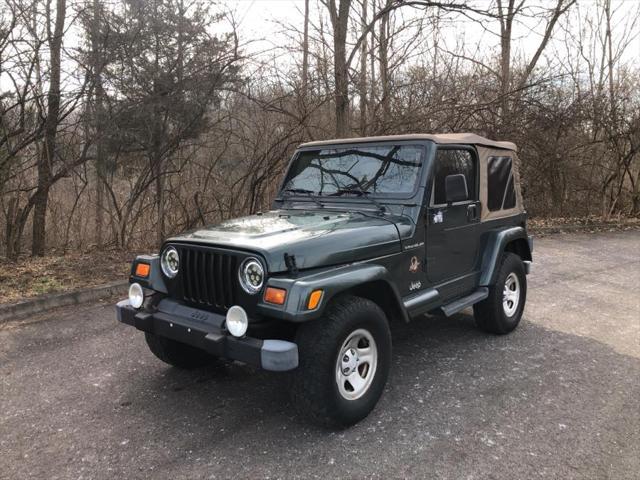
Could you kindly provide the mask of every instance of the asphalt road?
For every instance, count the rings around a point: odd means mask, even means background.
[[[0,477],[8,479],[29,478],[382,478],[516,479],[521,478],[640,478],[640,231],[618,233],[560,235],[537,240],[525,318],[516,332],[499,338],[476,330],[468,313],[451,318],[426,318],[393,328],[394,346],[392,375],[386,392],[370,417],[351,429],[335,432],[319,428],[290,413],[283,375],[261,372],[235,364],[187,373],[169,367],[152,357],[140,333],[115,321],[113,306],[105,304],[55,311],[28,321],[0,326]]]

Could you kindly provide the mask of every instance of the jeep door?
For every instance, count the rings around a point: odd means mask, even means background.
[[[436,151],[431,177],[430,194],[425,225],[426,231],[426,265],[427,277],[432,285],[449,284],[447,288],[441,289],[441,294],[445,298],[462,294],[475,288],[474,270],[479,248],[479,225],[480,213],[479,190],[479,166],[477,151],[471,146],[457,146],[439,145]],[[467,199],[450,203],[446,201],[445,180],[448,175],[461,175],[465,178],[468,192]]]

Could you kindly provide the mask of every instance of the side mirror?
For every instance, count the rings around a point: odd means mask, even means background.
[[[446,202],[448,203],[458,202],[468,200],[469,196],[467,187],[466,178],[463,174],[453,174],[445,177],[445,192]]]

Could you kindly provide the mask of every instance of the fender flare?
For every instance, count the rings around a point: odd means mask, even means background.
[[[352,264],[342,267],[334,268],[295,279],[279,278],[275,277],[268,280],[267,286],[287,289],[287,296],[284,307],[280,307],[262,302],[258,304],[257,308],[260,313],[268,316],[298,323],[315,319],[321,317],[327,304],[337,295],[356,287],[373,282],[384,282],[404,321],[408,321],[408,316],[400,295],[387,269],[383,266],[375,264]],[[309,296],[313,290],[323,290],[320,306],[313,310],[307,310],[306,307]]]
[[[523,227],[518,226],[500,230],[493,230],[486,233],[487,237],[484,243],[484,252],[481,265],[481,274],[479,286],[484,287],[489,286],[494,284],[497,273],[498,263],[502,254],[509,243],[513,241],[522,239],[526,245],[525,257],[523,260],[531,261],[531,241],[526,231]]]

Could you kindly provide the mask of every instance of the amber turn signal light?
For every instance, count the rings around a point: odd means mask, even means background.
[[[135,274],[137,277],[146,278],[149,276],[150,270],[150,265],[145,263],[139,263],[136,265]]]
[[[264,301],[270,303],[280,305],[284,305],[286,298],[286,290],[278,288],[271,287],[267,287],[265,291],[264,297]]]
[[[309,298],[307,307],[309,310],[313,310],[317,308],[320,303],[322,297],[323,291],[321,290],[316,290],[311,293],[311,294]]]

